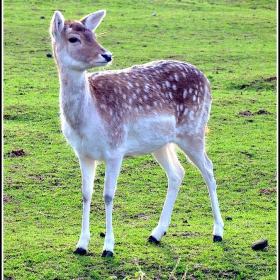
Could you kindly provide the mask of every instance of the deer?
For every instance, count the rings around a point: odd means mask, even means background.
[[[184,174],[184,169],[178,159],[177,149],[181,150],[189,161],[199,170],[207,186],[210,198],[214,221],[213,234],[213,242],[221,242],[223,237],[224,225],[221,215],[216,191],[217,187],[213,172],[213,165],[205,150],[205,138],[207,123],[210,117],[212,98],[209,81],[202,72],[193,65],[189,63],[177,60],[163,60],[153,61],[119,70],[103,69],[99,72],[87,72],[88,69],[107,66],[113,61],[113,55],[98,43],[95,31],[106,14],[106,10],[99,10],[88,15],[79,20],[66,20],[58,9],[53,15],[50,26],[51,43],[59,78],[60,89],[59,98],[61,129],[64,136],[73,149],[79,161],[81,171],[83,207],[81,233],[74,254],[87,255],[90,238],[90,206],[93,192],[96,167],[98,162],[105,162],[105,175],[103,197],[105,203],[106,219],[106,229],[102,257],[112,257],[114,253],[114,236],[112,219],[113,205],[117,183],[122,163],[125,158],[141,155],[152,154],[167,175],[168,184],[166,197],[158,223],[147,239],[148,243],[158,244],[167,232],[170,223],[172,212]]]

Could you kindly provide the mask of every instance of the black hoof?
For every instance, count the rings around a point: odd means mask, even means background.
[[[72,253],[74,254],[85,255],[86,254],[86,250],[82,248],[78,248]]]
[[[102,257],[113,257],[113,252],[105,250],[102,252],[101,258]]]
[[[213,242],[221,242],[222,241],[222,237],[214,235],[213,238]]]
[[[160,243],[155,237],[151,236],[148,236],[150,237],[146,240],[150,243],[159,244]]]

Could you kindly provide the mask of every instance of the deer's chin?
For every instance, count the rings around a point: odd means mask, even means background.
[[[110,63],[106,61],[95,61],[95,62],[91,64],[89,68],[99,67],[106,66]]]
[[[105,62],[107,61],[103,62],[99,62],[95,63],[97,62],[94,63],[96,67],[97,66],[105,66],[109,64],[109,62]]]

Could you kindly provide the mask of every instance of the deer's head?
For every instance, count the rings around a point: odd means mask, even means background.
[[[53,52],[59,68],[68,68],[80,71],[83,71],[90,68],[107,65],[112,59],[112,54],[104,49],[97,41],[96,36],[94,32],[101,22],[106,13],[105,10],[100,10],[85,17],[79,21],[75,21],[71,20],[65,21],[61,11],[55,11],[51,22],[50,31],[52,38],[52,42]]]

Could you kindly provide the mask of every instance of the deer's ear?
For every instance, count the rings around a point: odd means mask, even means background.
[[[93,31],[94,32],[97,27],[98,27],[101,22],[103,18],[106,14],[106,11],[104,10],[100,10],[87,16],[82,19],[81,21],[85,27]]]
[[[63,16],[61,12],[56,10],[51,21],[51,26],[50,31],[52,36],[55,37],[59,36],[64,27],[64,23],[65,21]]]

